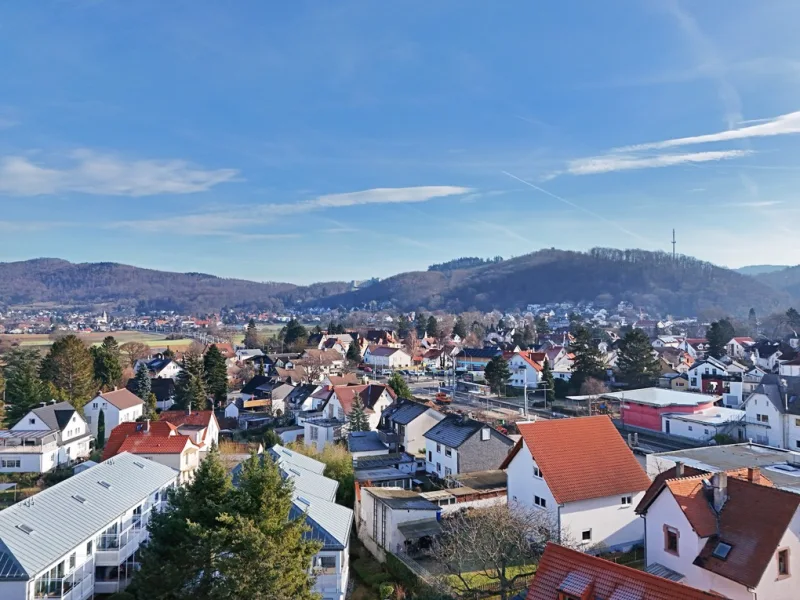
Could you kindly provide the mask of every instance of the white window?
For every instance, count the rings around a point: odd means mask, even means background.
[[[581,534],[581,538],[583,542],[587,542],[591,541],[592,537],[592,531],[593,530],[589,529],[587,530],[583,530]]]
[[[94,402],[92,406],[93,409],[97,409],[98,407],[98,403],[96,402]]]
[[[21,463],[20,459],[5,459],[0,461],[0,467],[7,468],[21,468]]]
[[[312,425],[311,427],[310,425],[310,439],[313,440],[317,440],[318,438],[318,429],[317,427]]]
[[[632,504],[632,497],[630,496],[623,496],[621,499],[621,504],[624,506],[628,506]]]
[[[450,448],[446,447],[445,448],[445,455],[448,457],[452,456],[452,451]]]
[[[436,468],[437,472],[441,472],[441,463],[437,462],[436,464]]]
[[[481,431],[481,439],[482,441],[486,441],[490,439],[491,434],[491,430],[487,427],[488,428],[483,428]]]
[[[437,443],[436,445],[436,449],[437,453],[441,453],[441,445]]]
[[[542,478],[542,473],[540,469],[537,465],[533,465],[533,476],[536,478]]]
[[[547,504],[546,503],[546,499],[538,496],[534,496],[534,504],[542,508],[546,508]]]

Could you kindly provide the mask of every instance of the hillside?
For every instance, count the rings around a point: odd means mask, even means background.
[[[734,269],[737,272],[745,275],[749,275],[753,276],[771,273],[783,270],[787,268],[787,265],[750,265]]]
[[[199,273],[172,273],[113,263],[89,263],[75,264],[59,259],[42,258],[22,262],[0,263],[0,305],[15,306],[34,306],[83,307],[103,305],[119,309],[158,310],[174,310],[184,312],[202,312],[219,310],[223,306],[231,306],[253,303],[267,308],[273,303],[277,309],[282,307],[282,301],[271,299],[281,292],[292,292],[297,286],[285,283],[259,283],[235,279],[226,279]]]
[[[776,289],[786,292],[796,299],[800,299],[800,265],[789,267],[773,272],[759,274],[755,278],[759,281]]]
[[[196,273],[171,273],[113,263],[74,263],[48,258],[0,264],[0,306],[103,307],[118,310],[169,310],[198,313],[216,311],[225,306],[279,311],[287,307],[359,307],[374,301],[380,304],[390,301],[397,309],[481,310],[523,308],[530,303],[574,301],[597,301],[611,306],[624,299],[640,306],[681,315],[697,315],[709,310],[744,316],[752,306],[762,314],[785,309],[791,304],[791,295],[800,299],[800,267],[753,277],[683,256],[674,261],[668,254],[629,250],[596,249],[586,253],[555,250],[545,250],[503,261],[479,262],[472,267],[402,273],[354,291],[344,281],[298,286],[288,283],[260,283]]]
[[[787,307],[790,301],[788,294],[773,289],[751,277],[687,257],[680,257],[674,262],[669,254],[631,250],[595,249],[587,253],[552,250],[544,250],[494,264],[444,272],[414,272],[397,275],[367,288],[321,300],[319,304],[327,306],[350,306],[390,300],[398,307],[406,309],[418,308],[459,310],[522,307],[530,303],[574,301],[598,301],[609,304],[624,300],[673,314],[691,315],[714,310],[732,314],[746,314],[751,306],[764,313]]]

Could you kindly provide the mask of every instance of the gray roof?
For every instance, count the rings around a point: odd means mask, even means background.
[[[32,411],[40,419],[51,429],[57,431],[61,431],[66,427],[75,411],[74,407],[70,404],[66,402],[61,402],[53,404],[47,404],[46,406],[32,409]]]
[[[509,438],[501,434],[486,424],[475,420],[466,418],[456,415],[449,415],[424,434],[425,438],[452,448],[457,448],[474,435],[480,430],[485,427],[492,429],[492,436],[501,438],[501,441],[507,441],[507,445],[513,445],[513,441]]]
[[[379,438],[378,432],[374,431],[359,432],[350,432],[347,439],[348,448],[351,453],[359,452],[378,451],[386,451],[387,447]]]
[[[753,394],[765,395],[780,413],[796,415],[800,415],[800,377],[782,377],[772,374],[767,374],[761,380],[757,388],[754,390]],[[783,384],[784,380],[786,383],[785,387]]]
[[[363,488],[363,490],[369,493],[391,508],[395,509],[412,510],[441,510],[438,505],[424,498],[420,493],[409,490],[397,488],[386,488],[377,487],[373,488]]]
[[[385,467],[402,464],[415,462],[415,458],[407,453],[391,453],[391,454],[368,456],[354,458],[354,469],[359,470],[372,469]]]
[[[152,493],[177,479],[177,471],[139,456],[122,453],[115,457],[49,488],[0,512],[0,576],[17,579],[30,579],[77,547],[123,513],[145,500]],[[31,533],[24,532],[19,526],[26,526],[32,529]],[[85,503],[75,500],[74,495],[87,499]],[[108,482],[109,486],[100,485],[99,481]]]
[[[270,451],[269,455],[278,466],[283,477],[293,482],[295,493],[303,495],[312,495],[331,502],[335,501],[338,484],[336,480],[326,477],[321,474],[305,468],[299,462],[307,463],[300,461],[294,462],[285,455],[280,455],[282,458]],[[243,463],[239,463],[231,472],[234,483],[238,480]]]
[[[322,475],[325,469],[325,464],[321,462],[289,449],[277,444],[268,450],[275,461],[281,466],[286,462],[317,474]]]
[[[392,467],[387,467],[383,468],[362,470],[355,471],[355,480],[361,482],[374,482],[412,479],[414,477],[411,473],[400,471],[399,469]]]
[[[427,411],[428,407],[423,404],[406,400],[401,403],[387,418],[399,424],[407,425],[419,416]]]

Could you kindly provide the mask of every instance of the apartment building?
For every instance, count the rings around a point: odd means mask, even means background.
[[[113,594],[127,587],[137,564],[139,546],[148,538],[147,526],[152,510],[162,510],[166,505],[167,490],[177,484],[178,473],[173,469],[131,454],[124,453],[64,481],[0,512],[0,597],[4,600],[84,600],[100,594]]]

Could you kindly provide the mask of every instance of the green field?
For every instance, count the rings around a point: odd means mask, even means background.
[[[147,344],[155,349],[170,347],[171,348],[182,348],[190,345],[193,340],[188,338],[173,340],[167,340],[164,335],[135,331],[116,331],[114,332],[95,332],[83,334],[78,334],[80,338],[90,345],[99,345],[107,335],[112,335],[119,344],[134,341]],[[47,334],[0,334],[0,341],[5,340],[16,341],[23,346],[32,346],[47,347],[51,345],[53,341]]]

